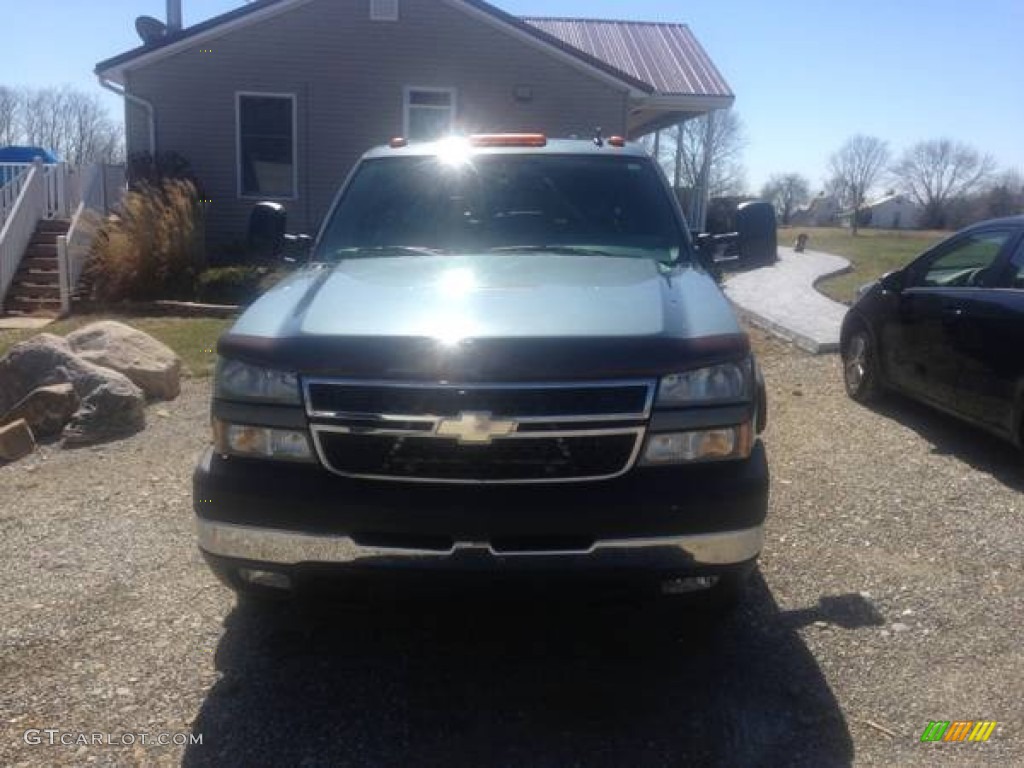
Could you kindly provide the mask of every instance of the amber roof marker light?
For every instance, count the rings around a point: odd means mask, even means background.
[[[612,136],[606,141],[610,146],[618,148],[624,148],[626,145],[626,141],[623,137],[619,136]]]
[[[390,140],[388,146],[393,149],[399,149],[407,147],[409,143],[408,139],[401,137],[395,137]]]
[[[469,140],[472,146],[481,148],[490,147],[546,147],[548,138],[543,134],[510,134],[480,134],[472,135]]]

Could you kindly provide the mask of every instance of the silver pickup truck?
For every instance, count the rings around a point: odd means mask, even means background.
[[[456,573],[473,578],[586,576],[639,581],[666,593],[699,592],[708,603],[731,604],[761,551],[770,479],[761,434],[765,421],[764,383],[745,334],[710,273],[711,253],[696,246],[663,172],[643,150],[619,139],[551,140],[539,135],[487,135],[415,145],[400,140],[366,153],[343,185],[302,267],[255,303],[221,339],[212,411],[213,444],[200,458],[194,480],[199,546],[218,576],[239,592],[263,595],[300,589],[308,579]],[[739,234],[753,241],[767,233],[747,230]]]

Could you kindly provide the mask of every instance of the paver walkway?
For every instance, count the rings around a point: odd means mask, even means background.
[[[733,275],[725,281],[724,290],[741,314],[751,322],[813,353],[838,351],[841,322],[848,307],[826,297],[815,289],[814,284],[819,279],[847,271],[851,263],[842,257],[809,250],[798,254],[792,248],[779,246],[779,260],[775,265]]]
[[[0,330],[25,330],[40,329],[54,322],[54,318],[23,317],[21,316],[0,316]]]

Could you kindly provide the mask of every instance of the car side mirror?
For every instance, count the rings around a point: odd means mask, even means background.
[[[763,201],[750,201],[739,205],[736,211],[737,247],[739,258],[745,265],[771,265],[777,261],[777,223],[774,205]]]
[[[252,256],[259,260],[271,260],[280,256],[284,248],[286,239],[287,214],[283,205],[271,202],[261,202],[255,205],[250,215],[247,236],[247,249]]]
[[[894,293],[899,293],[903,290],[905,282],[905,273],[899,269],[885,274],[879,279],[879,284],[883,290]]]

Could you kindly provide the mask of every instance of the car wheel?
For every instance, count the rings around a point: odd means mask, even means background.
[[[878,379],[876,350],[873,340],[865,327],[858,327],[851,335],[843,347],[842,356],[844,382],[847,393],[852,399],[862,403],[870,402],[879,395],[881,390]]]

